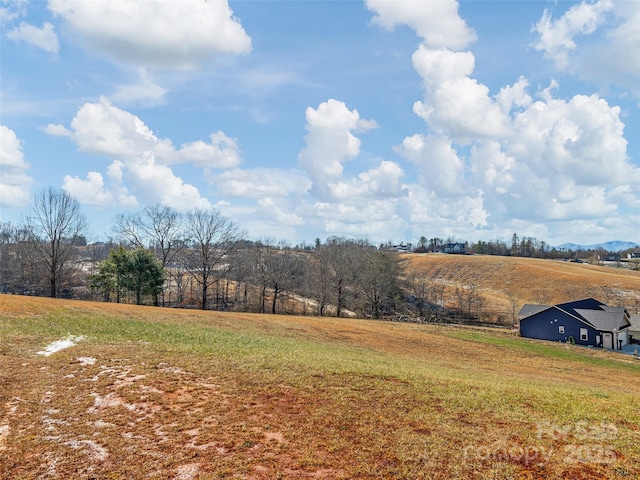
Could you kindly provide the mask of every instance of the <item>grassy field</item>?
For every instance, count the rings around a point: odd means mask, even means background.
[[[517,312],[524,303],[534,303],[550,305],[591,297],[610,305],[623,305],[633,313],[640,313],[640,271],[606,266],[573,263],[546,259],[476,255],[408,254],[402,256],[407,259],[408,269],[430,279],[442,281],[449,290],[449,300],[454,301],[453,290],[457,287],[476,286],[483,300],[483,308],[490,312],[511,312],[515,308]]]
[[[0,479],[64,478],[103,479],[173,478],[292,479],[422,479],[532,479],[537,478],[588,479],[639,478],[640,472],[640,362],[632,356],[523,339],[502,331],[344,319],[274,316],[178,310],[0,295]],[[48,344],[67,339],[69,347],[44,356]]]

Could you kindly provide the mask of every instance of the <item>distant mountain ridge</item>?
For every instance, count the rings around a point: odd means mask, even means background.
[[[587,245],[582,245],[571,243],[565,243],[555,248],[566,250],[595,250],[601,248],[607,251],[612,252],[617,252],[621,251],[640,247],[640,245],[634,242],[622,241],[617,240],[597,244]]]

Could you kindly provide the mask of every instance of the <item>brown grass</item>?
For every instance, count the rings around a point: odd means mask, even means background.
[[[431,279],[443,281],[451,288],[473,285],[477,286],[483,298],[486,310],[497,312],[510,312],[514,303],[518,310],[524,303],[554,304],[591,297],[612,305],[621,305],[636,313],[640,313],[640,271],[613,267],[574,263],[544,259],[474,255],[408,254],[403,257],[408,259],[409,270],[426,276]]]
[[[637,398],[640,393],[640,361],[619,354],[521,339],[499,331],[343,319],[275,316],[176,310],[0,295],[0,479],[66,478],[99,479],[159,478],[337,479],[358,478],[476,478],[557,479],[636,478],[640,475],[640,434]],[[69,335],[85,335],[87,339],[47,357],[35,354],[50,342]]]

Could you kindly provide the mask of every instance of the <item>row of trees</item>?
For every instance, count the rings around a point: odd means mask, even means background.
[[[587,248],[575,250],[550,246],[547,242],[538,240],[533,237],[519,235],[515,232],[509,241],[500,238],[487,241],[480,240],[476,242],[461,242],[452,238],[444,239],[436,237],[432,238],[420,237],[418,244],[413,251],[417,253],[437,252],[443,251],[445,244],[460,243],[465,244],[466,252],[484,255],[511,256],[554,259],[583,260],[598,263],[610,253],[601,247],[594,249]],[[627,251],[617,253],[624,255],[638,250],[631,249]]]
[[[13,293],[99,299],[106,301],[144,303],[166,306],[189,306],[203,308],[250,310],[264,312],[294,311],[302,306],[302,313],[340,316],[349,312],[376,318],[393,313],[403,296],[403,266],[396,252],[378,249],[363,241],[333,238],[323,244],[318,240],[314,249],[297,249],[283,242],[268,241],[250,242],[237,225],[214,209],[195,209],[181,215],[170,207],[155,205],[136,213],[117,216],[112,239],[107,243],[86,245],[85,237],[87,222],[75,200],[63,190],[48,189],[37,196],[22,225],[4,224],[0,226],[0,268],[3,293]]]
[[[314,246],[293,247],[286,243],[271,240],[249,241],[235,223],[213,209],[197,209],[181,214],[169,207],[157,205],[117,217],[109,242],[88,244],[85,237],[88,223],[76,201],[63,190],[48,189],[36,196],[30,210],[21,224],[0,223],[0,290],[4,293],[57,296],[164,306],[183,306],[192,308],[333,315],[359,315],[377,318],[390,315],[429,318],[479,319],[486,310],[477,286],[470,285],[454,287],[433,279],[407,272],[401,256],[389,244],[376,248],[364,241],[333,237],[323,243],[317,238]],[[551,256],[554,252],[543,242],[513,234],[510,244],[500,240],[467,245],[467,251],[498,255]],[[440,251],[451,239],[420,237],[416,251]],[[503,318],[513,320],[516,310],[515,299],[510,312],[502,312]]]

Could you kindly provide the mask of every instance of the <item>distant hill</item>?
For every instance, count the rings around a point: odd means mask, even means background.
[[[629,249],[636,248],[640,247],[640,245],[634,242],[620,241],[611,241],[603,243],[588,245],[582,245],[571,243],[567,243],[560,245],[556,248],[565,250],[596,250],[600,248],[610,252],[617,252]]]
[[[457,301],[458,291],[474,289],[480,294],[487,321],[492,321],[499,312],[504,316],[509,312],[517,311],[526,303],[549,305],[592,297],[610,305],[628,307],[633,314],[640,313],[640,271],[622,268],[614,268],[584,263],[576,263],[546,259],[476,255],[409,254],[408,271],[428,279],[436,285],[444,287],[445,302],[454,308]]]

